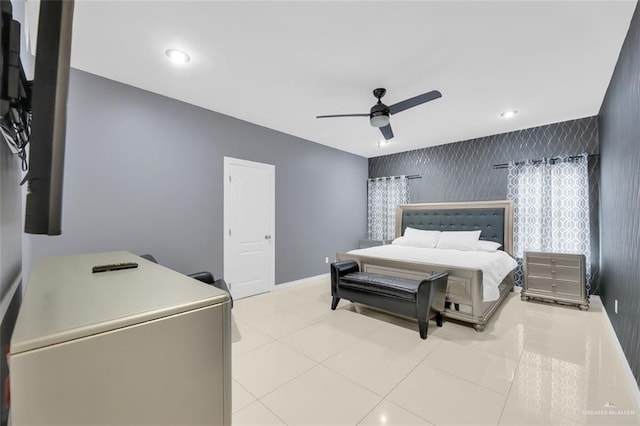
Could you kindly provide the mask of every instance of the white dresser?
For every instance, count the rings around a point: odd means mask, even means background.
[[[11,414],[13,425],[131,425],[135,424],[162,425],[231,425],[231,372],[230,302],[226,292],[126,252],[108,253],[42,258],[33,267],[11,341],[10,364],[11,394]],[[138,262],[138,268],[97,273],[91,273],[94,265]]]
[[[589,299],[586,293],[585,270],[585,256],[577,254],[567,254],[532,252],[524,252],[524,281],[521,296],[522,300],[528,300],[532,298],[577,305],[583,310],[587,310],[589,306]]]

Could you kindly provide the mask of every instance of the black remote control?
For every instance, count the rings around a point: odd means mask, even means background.
[[[110,271],[126,269],[130,269],[137,268],[138,264],[134,262],[124,262],[126,263],[111,264],[99,265],[92,267],[92,272],[95,273]]]

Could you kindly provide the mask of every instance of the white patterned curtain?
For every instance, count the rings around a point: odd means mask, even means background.
[[[367,238],[374,240],[390,240],[395,238],[395,227],[396,209],[398,205],[409,203],[409,196],[408,177],[404,176],[399,176],[368,179],[368,219]]]
[[[508,198],[514,201],[514,254],[521,267],[524,251],[544,251],[562,253],[584,254],[586,258],[587,291],[590,291],[591,270],[590,247],[588,164],[588,163],[586,154],[581,156],[540,162],[510,163],[508,170]],[[522,270],[520,266],[516,273],[516,281],[519,286],[522,282]]]

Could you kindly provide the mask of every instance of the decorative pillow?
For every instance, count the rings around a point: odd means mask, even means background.
[[[440,237],[441,231],[423,230],[407,227],[404,234],[404,238],[400,245],[407,246],[426,248],[435,248],[437,244]]]
[[[398,245],[403,245],[403,243],[405,239],[405,237],[398,237],[393,240],[391,244]]]
[[[497,242],[484,240],[479,240],[477,244],[477,250],[479,251],[494,252],[498,250],[498,249],[503,245]]]
[[[440,249],[455,249],[469,251],[476,251],[481,231],[477,230],[478,231],[443,231],[438,242],[436,247]]]

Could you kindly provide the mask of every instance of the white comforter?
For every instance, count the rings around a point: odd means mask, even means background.
[[[499,297],[499,284],[518,264],[513,258],[503,251],[499,250],[495,252],[471,251],[465,251],[450,249],[420,248],[395,245],[393,244],[349,251],[349,253],[358,255],[417,262],[454,267],[463,267],[477,269],[481,269],[483,273],[483,302],[496,301]]]

